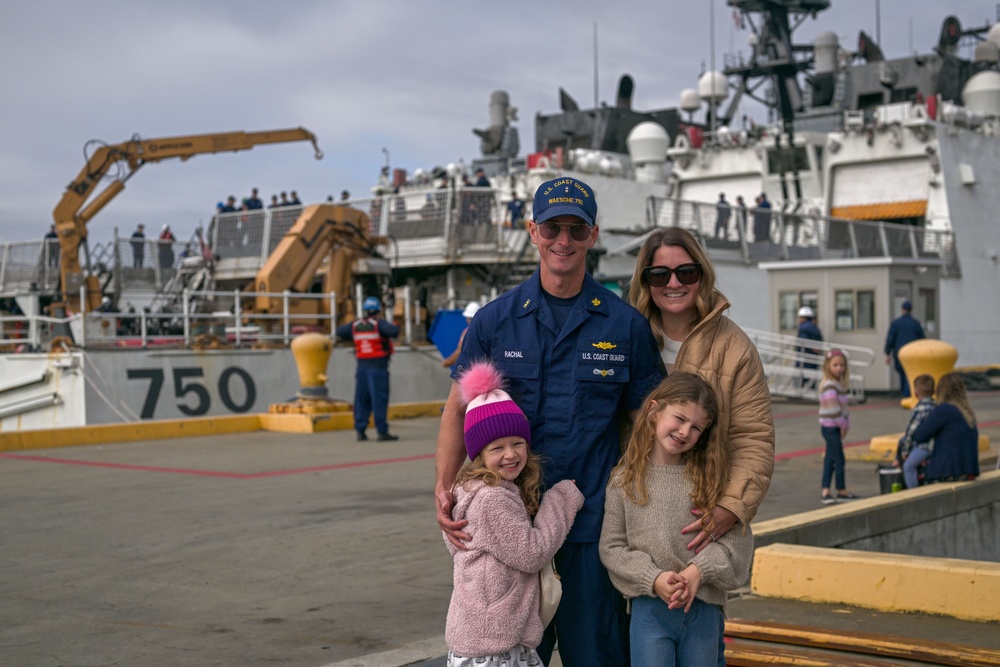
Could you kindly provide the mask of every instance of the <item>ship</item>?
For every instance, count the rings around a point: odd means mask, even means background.
[[[830,0],[728,0],[741,22],[751,27],[751,52],[726,55],[723,70],[706,72],[680,96],[680,108],[633,110],[631,76],[622,75],[614,104],[583,110],[566,90],[559,89],[560,111],[536,114],[534,149],[522,154],[509,93],[492,92],[487,127],[474,129],[483,155],[471,162],[384,171],[369,196],[297,208],[221,212],[192,241],[175,244],[169,262],[134,268],[135,249],[126,237],[88,248],[85,285],[75,312],[50,312],[65,283],[45,241],[5,244],[0,267],[0,296],[7,306],[0,343],[0,428],[7,430],[256,412],[296,395],[298,380],[288,344],[299,331],[324,330],[355,312],[361,296],[377,294],[404,330],[393,364],[392,402],[443,401],[451,381],[438,362],[461,328],[460,309],[470,302],[486,302],[534,272],[538,257],[522,224],[508,218],[508,202],[522,199],[529,220],[533,192],[544,181],[564,175],[582,179],[598,192],[600,239],[588,258],[588,270],[607,287],[625,294],[638,250],[649,231],[668,224],[688,228],[700,238],[717,269],[719,286],[733,304],[730,315],[757,342],[775,394],[809,398],[816,382],[803,382],[795,313],[806,304],[816,311],[827,342],[849,351],[855,396],[898,387],[892,366],[877,363],[889,323],[907,300],[929,334],[957,347],[961,366],[993,372],[1000,337],[997,200],[992,187],[1000,167],[1000,26],[963,27],[955,16],[944,19],[939,41],[922,54],[889,59],[864,31],[849,49],[831,33],[820,33],[810,44],[795,43],[794,30],[805,16],[821,17]],[[361,217],[371,250],[355,260],[335,294],[323,289],[333,261],[314,266],[309,282],[270,293],[254,284],[283,241],[296,238],[299,218],[317,207]],[[337,346],[329,375],[332,393],[349,401],[353,384],[351,350]],[[768,122],[752,122],[738,112],[747,99],[768,109]],[[716,230],[720,193],[730,201],[732,225]],[[266,313],[243,310],[249,291],[273,304]],[[290,302],[312,300],[314,317],[307,325]],[[95,296],[108,295],[123,313],[99,312]],[[754,202],[762,194],[771,202],[765,226]],[[485,182],[468,178],[481,169]]]

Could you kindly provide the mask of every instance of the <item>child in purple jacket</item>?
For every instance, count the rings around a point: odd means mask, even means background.
[[[444,535],[444,542],[454,558],[454,587],[447,618],[448,667],[541,666],[536,650],[542,638],[543,629],[539,611],[539,572],[562,545],[585,498],[572,481],[565,480],[548,489],[540,503],[541,467],[537,456],[530,453],[530,424],[522,411],[502,388],[503,379],[491,362],[474,363],[458,382],[463,401],[468,405],[464,423],[466,447],[469,459],[455,478],[453,520],[468,520],[465,531],[472,536],[465,550],[456,549]]]

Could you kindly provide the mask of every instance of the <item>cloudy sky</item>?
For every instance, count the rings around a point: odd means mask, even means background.
[[[316,162],[307,142],[259,146],[249,151],[146,165],[89,225],[93,240],[110,240],[116,227],[126,237],[139,221],[155,231],[168,222],[182,240],[211,216],[216,202],[231,194],[241,199],[256,185],[265,199],[282,190],[296,189],[307,204],[347,189],[356,195],[368,193],[385,161],[409,171],[477,158],[480,143],[471,130],[488,126],[490,92],[503,88],[519,111],[522,152],[534,146],[534,114],[557,112],[560,85],[587,108],[595,99],[594,32],[597,25],[597,97],[613,104],[619,77],[628,72],[637,82],[632,107],[642,110],[676,106],[681,89],[692,87],[712,58],[711,6],[714,2],[714,43],[720,69],[723,54],[746,49],[747,32],[738,31],[725,0],[543,1],[373,0],[369,1],[159,0],[12,0],[5,4],[0,23],[0,241],[35,240],[47,231],[53,207],[84,164],[84,146],[90,139],[119,144],[136,134],[149,138],[241,130],[256,131],[304,126],[316,134],[326,159]],[[935,45],[947,7],[969,28],[996,20],[996,0],[832,0],[832,7],[795,33],[799,43],[824,30],[835,31],[846,48],[855,48],[859,29],[880,37],[883,50],[890,58]]]

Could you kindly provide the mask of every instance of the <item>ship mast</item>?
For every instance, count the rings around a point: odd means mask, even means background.
[[[754,31],[755,41],[749,62],[728,67],[723,71],[727,77],[738,76],[741,80],[736,94],[720,120],[724,125],[729,123],[742,96],[746,95],[776,109],[780,115],[790,146],[794,135],[794,122],[796,114],[804,110],[803,95],[797,78],[799,73],[812,68],[814,59],[812,45],[796,45],[792,43],[792,33],[807,17],[816,15],[830,6],[830,0],[728,0],[728,5],[735,8]],[[775,93],[775,100],[771,103],[754,95],[756,79],[770,79]],[[760,27],[754,22],[754,14],[759,15]]]

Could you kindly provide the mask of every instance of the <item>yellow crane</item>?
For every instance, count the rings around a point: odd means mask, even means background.
[[[86,306],[89,311],[94,309],[100,304],[101,294],[97,276],[91,273],[87,240],[87,223],[117,195],[125,188],[125,183],[144,164],[175,158],[184,161],[199,154],[246,150],[260,144],[309,141],[313,144],[316,159],[321,159],[323,155],[312,132],[301,128],[255,132],[233,132],[183,136],[155,139],[143,139],[136,135],[132,139],[116,145],[100,145],[90,156],[75,180],[70,183],[53,212],[60,248],[61,292],[69,310],[80,309],[79,296],[81,286],[86,284]],[[119,174],[100,192],[93,196],[98,185],[115,165],[120,165]],[[82,246],[85,256],[82,266],[79,255]]]

